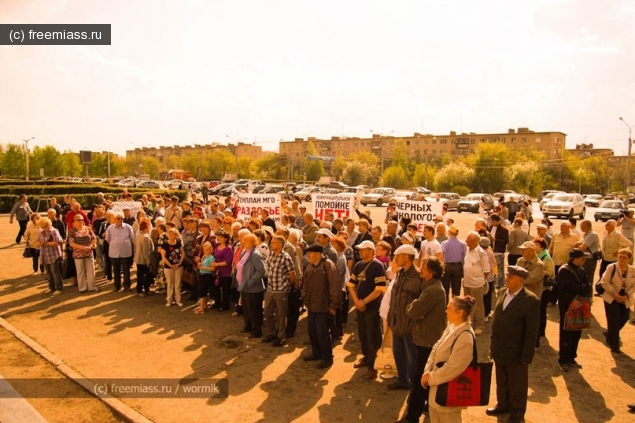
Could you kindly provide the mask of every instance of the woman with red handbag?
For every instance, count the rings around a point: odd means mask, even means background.
[[[448,407],[438,404],[436,400],[437,386],[450,381],[462,374],[472,362],[473,356],[475,337],[469,318],[476,301],[470,296],[463,297],[457,296],[450,300],[446,309],[446,313],[449,324],[438,342],[434,345],[421,380],[422,387],[430,389],[429,398],[429,409],[431,421],[435,423],[453,423],[462,421],[461,414],[463,407]]]

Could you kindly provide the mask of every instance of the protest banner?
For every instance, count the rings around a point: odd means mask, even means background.
[[[410,218],[412,224],[417,224],[417,234],[421,235],[423,232],[423,227],[427,224],[433,224],[434,216],[442,214],[442,207],[443,203],[434,201],[432,202],[408,200],[397,200],[396,210],[397,216],[399,220],[404,217]]]
[[[142,202],[138,201],[117,201],[112,203],[112,211],[117,212],[123,212],[123,207],[129,207],[132,216],[136,218],[137,211],[143,210]]]
[[[354,212],[355,194],[328,194],[314,193],[312,196],[312,201],[314,209],[314,217],[319,220],[323,221],[327,213],[334,213],[334,218],[338,218],[344,220],[347,218],[352,216]]]
[[[238,218],[250,219],[252,211],[256,211],[260,216],[260,212],[263,208],[269,210],[269,215],[274,221],[279,222],[282,213],[281,198],[280,194],[262,194],[240,193],[238,195]]]

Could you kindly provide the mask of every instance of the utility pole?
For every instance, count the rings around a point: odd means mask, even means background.
[[[36,139],[33,137],[29,139],[25,139],[21,140],[25,143],[26,163],[26,176],[25,180],[28,181],[29,181],[29,149],[28,145],[29,141]]]
[[[628,146],[627,169],[626,188],[626,192],[628,195],[628,190],[631,185],[631,170],[630,165],[631,167],[632,144],[632,130],[635,125],[629,126],[627,122],[621,117],[618,118],[627,126],[629,131]]]

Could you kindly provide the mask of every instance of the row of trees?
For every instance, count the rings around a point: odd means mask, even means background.
[[[402,140],[396,140],[392,160],[382,174],[380,160],[374,153],[363,151],[355,153],[346,158],[340,157],[336,158],[330,169],[331,175],[339,178],[350,185],[364,184],[373,185],[377,184],[399,188],[407,188],[411,186],[423,186],[434,191],[454,191],[464,195],[470,192],[485,192],[492,193],[506,189],[510,189],[536,196],[542,189],[559,189],[570,192],[575,191],[586,193],[604,193],[610,191],[625,191],[626,181],[626,166],[609,167],[605,158],[594,156],[581,158],[566,152],[562,158],[555,160],[547,160],[545,154],[535,149],[510,149],[500,144],[482,144],[477,147],[474,153],[452,161],[448,155],[436,160],[428,160],[416,156],[410,157]]]
[[[435,191],[454,191],[464,194],[470,192],[495,192],[504,189],[513,189],[536,196],[542,189],[558,189],[588,193],[625,190],[626,166],[609,167],[604,158],[593,156],[582,159],[567,153],[561,159],[549,161],[542,152],[532,149],[510,149],[500,144],[481,144],[476,148],[475,153],[452,161],[448,155],[438,159],[409,156],[402,140],[396,140],[392,158],[385,169],[377,155],[368,151],[358,151],[346,157],[337,157],[328,168],[328,174],[350,185],[390,186],[397,188],[407,188],[411,186],[423,186]],[[286,156],[275,153],[266,153],[261,159],[254,161],[247,157],[238,157],[226,150],[166,157],[164,164],[152,157],[133,156],[125,157],[93,152],[92,162],[84,168],[77,153],[69,151],[61,152],[52,146],[36,146],[30,153],[30,179],[39,178],[41,168],[45,177],[74,176],[106,177],[109,163],[111,176],[137,176],[145,173],[155,180],[162,171],[175,168],[188,170],[201,180],[220,179],[227,173],[235,173],[240,178],[256,178],[270,180],[283,180],[288,179],[314,181],[327,174],[324,163],[319,160],[306,160],[290,163]],[[24,177],[26,170],[25,150],[21,144],[0,145],[0,163],[2,175],[6,177]],[[315,147],[309,141],[307,155],[318,155]]]

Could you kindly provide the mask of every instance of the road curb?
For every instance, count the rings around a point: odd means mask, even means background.
[[[72,381],[120,415],[129,422],[136,423],[153,423],[152,421],[118,399],[109,395],[100,394],[94,383],[84,377],[69,366],[63,361],[27,335],[4,319],[0,317],[0,325],[32,350],[58,369],[62,374]]]

